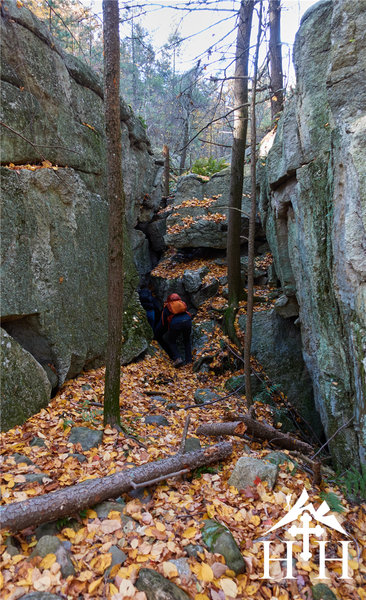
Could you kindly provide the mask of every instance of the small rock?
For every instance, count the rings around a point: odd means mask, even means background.
[[[188,559],[182,558],[178,558],[180,559],[171,559],[170,562],[172,562],[177,568],[178,573],[180,578],[183,582],[187,582],[191,577],[191,571],[190,567],[188,563]]]
[[[31,592],[27,594],[22,596],[21,596],[20,600],[62,600],[63,597],[47,592]]]
[[[198,553],[202,553],[205,551],[204,550],[203,546],[199,545],[189,544],[186,547],[185,545],[185,550],[189,557],[192,557],[197,558],[198,554]]]
[[[89,450],[94,447],[96,447],[102,442],[103,436],[103,431],[91,429],[84,427],[73,427],[70,433],[69,442],[75,444],[80,443],[83,451]]]
[[[167,404],[166,407],[169,410],[179,410],[179,406],[173,403],[169,403],[171,404]]]
[[[56,555],[56,561],[60,564],[62,576],[65,578],[76,573],[68,553],[57,536],[53,536],[47,535],[40,538],[38,542],[30,556],[32,557],[36,556],[40,556],[43,558],[48,554],[52,553]]]
[[[151,401],[156,402],[158,402],[164,404],[167,402],[167,399],[161,396],[158,395],[154,396],[156,395],[152,396],[151,397]]]
[[[170,424],[169,422],[164,416],[160,415],[147,415],[145,418],[145,424],[152,424],[160,426],[169,426]]]
[[[37,540],[45,536],[53,536],[57,535],[58,531],[59,531],[57,525],[56,521],[52,521],[54,522],[44,523],[38,526],[35,531],[35,535]]]
[[[123,505],[117,502],[111,501],[105,501],[93,507],[93,508],[97,514],[100,519],[106,519],[111,511],[117,511],[121,513],[122,513],[124,509]]]
[[[149,488],[145,487],[141,488],[139,488],[135,490],[130,490],[128,493],[129,498],[139,499],[143,504],[148,504],[152,498]]]
[[[40,472],[42,473],[28,473],[24,474],[24,475],[26,482],[24,483],[43,483],[43,479],[45,478],[50,479],[48,475],[49,474],[44,473]]]
[[[197,438],[187,438],[185,442],[184,449],[184,453],[193,451],[197,450],[201,450],[201,444],[199,439]]]
[[[338,600],[337,596],[333,593],[327,585],[322,583],[319,583],[311,588],[312,590],[313,600]]]
[[[265,461],[249,457],[243,456],[237,461],[232,474],[227,484],[234,486],[239,490],[244,489],[248,486],[253,486],[256,479],[258,478],[262,481],[268,482],[268,488],[272,490],[275,484],[278,472],[278,466]]]
[[[201,389],[197,389],[195,393],[194,394],[194,400],[197,405],[204,404],[211,401],[215,400],[219,398],[218,394],[212,391],[212,390],[208,388],[205,388]]]
[[[11,556],[13,556],[21,554],[21,551],[18,549],[16,541],[13,537],[12,538],[11,536],[6,539],[5,543],[6,547],[6,552]]]
[[[82,390],[91,390],[92,388],[93,387],[88,384],[84,384],[83,386],[82,384]]]
[[[221,524],[214,520],[209,519],[205,521],[202,531],[202,537],[210,552],[221,554],[224,558],[227,566],[237,574],[244,573],[246,570],[245,562],[238,546],[230,531]]]
[[[189,596],[179,587],[152,569],[142,568],[139,572],[139,576],[134,586],[140,591],[144,591],[148,600],[190,600]]]
[[[83,455],[79,453],[70,453],[69,456],[71,456],[75,458],[81,463],[86,462],[87,460],[87,458]]]
[[[34,464],[31,459],[26,456],[21,454],[16,453],[12,455],[16,463],[17,464],[24,463],[28,465],[30,465]]]
[[[112,545],[109,551],[112,555],[112,562],[110,566],[112,567],[117,564],[123,565],[127,558],[127,556],[118,546]]]
[[[46,445],[45,442],[42,438],[35,436],[30,442],[30,446],[34,446],[43,447]]]

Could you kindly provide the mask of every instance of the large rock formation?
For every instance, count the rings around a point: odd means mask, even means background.
[[[2,164],[12,168],[2,168],[2,258],[3,272],[1,314],[3,327],[46,368],[57,372],[58,383],[103,360],[106,342],[108,208],[105,195],[105,156],[102,87],[99,81],[88,67],[75,58],[64,53],[42,23],[19,2],[5,0],[2,4],[1,35],[2,86]],[[141,217],[148,220],[157,209],[161,196],[158,175],[161,165],[155,162],[143,126],[121,99],[121,124],[123,140],[123,164],[128,228],[133,228]],[[135,292],[138,280],[128,239],[125,250],[126,292],[126,312],[123,351],[124,361],[129,361],[146,349],[151,333]],[[31,169],[43,162],[46,168]],[[9,402],[16,401],[7,389]]]
[[[366,340],[366,165],[365,161],[366,123],[365,115],[366,93],[364,74],[366,63],[366,47],[364,41],[366,15],[364,2],[348,0],[322,0],[304,15],[295,43],[296,91],[285,107],[272,148],[268,154],[265,167],[261,167],[261,190],[260,209],[269,242],[274,255],[276,271],[287,294],[295,294],[299,306],[304,358],[313,382],[316,403],[328,438],[344,426],[329,444],[337,464],[350,465],[366,460],[366,362],[365,358]]]
[[[194,248],[203,247],[217,249],[225,249],[227,244],[228,211],[230,184],[230,169],[225,169],[213,175],[209,181],[205,181],[198,175],[190,174],[179,179],[171,214],[167,217],[167,232],[165,236],[166,245],[176,248]],[[250,208],[250,176],[244,179],[244,190],[242,202],[241,227],[242,242],[244,243],[248,236],[248,232]],[[261,227],[258,219],[257,236],[258,237]]]

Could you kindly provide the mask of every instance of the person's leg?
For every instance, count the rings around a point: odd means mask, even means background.
[[[164,339],[164,336],[165,332],[163,327],[159,324],[155,331],[155,338],[158,342],[159,344],[168,355],[172,360],[173,358],[173,350],[168,340]]]
[[[180,358],[179,353],[177,346],[177,339],[179,335],[180,331],[180,329],[176,328],[173,326],[171,326],[168,331],[167,340],[172,352],[172,358],[174,361],[179,358]]]
[[[185,352],[185,363],[188,364],[192,362],[192,356],[191,335],[191,323],[186,323],[182,332],[183,334],[183,340]]]

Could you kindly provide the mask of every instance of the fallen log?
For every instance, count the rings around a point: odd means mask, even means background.
[[[77,513],[81,510],[91,507],[109,498],[117,497],[122,494],[142,486],[145,487],[204,465],[215,463],[229,457],[232,451],[232,445],[226,441],[203,449],[173,456],[119,472],[102,478],[87,480],[81,483],[63,488],[59,490],[23,501],[9,504],[0,508],[0,527],[15,532],[31,526],[35,526]]]
[[[248,415],[236,415],[236,421],[200,425],[196,431],[197,435],[214,436],[234,435],[242,438],[244,433],[249,436],[263,440],[267,440],[273,444],[281,448],[291,450],[296,450],[308,455],[313,452],[312,446],[287,434],[285,434],[272,427],[254,419]]]

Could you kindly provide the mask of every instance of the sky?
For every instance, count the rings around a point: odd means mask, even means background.
[[[170,34],[178,27],[181,35],[189,38],[183,45],[176,65],[178,71],[186,71],[193,67],[201,57],[201,64],[207,65],[207,73],[213,73],[220,67],[230,64],[232,59],[235,45],[235,18],[228,12],[217,13],[215,10],[186,12],[175,10],[172,6],[178,7],[184,0],[144,0],[147,13],[138,20],[151,36],[156,50],[166,43]],[[289,74],[290,83],[294,83],[294,76],[291,58],[290,58],[296,32],[302,16],[311,5],[315,4],[317,0],[282,0],[281,31],[283,47],[283,64],[284,72]],[[94,11],[102,17],[102,0],[80,0],[83,4],[88,5],[92,4]],[[221,8],[238,9],[240,2],[232,0],[222,0],[216,4]],[[121,36],[130,34],[130,21],[128,25],[121,25]],[[204,53],[208,48],[215,45],[218,51],[213,51],[209,59]],[[220,59],[225,52],[226,63]],[[156,6],[159,2],[164,8]],[[224,41],[219,40],[226,35]],[[216,23],[224,18],[222,23]],[[136,1],[130,5],[137,5]]]

